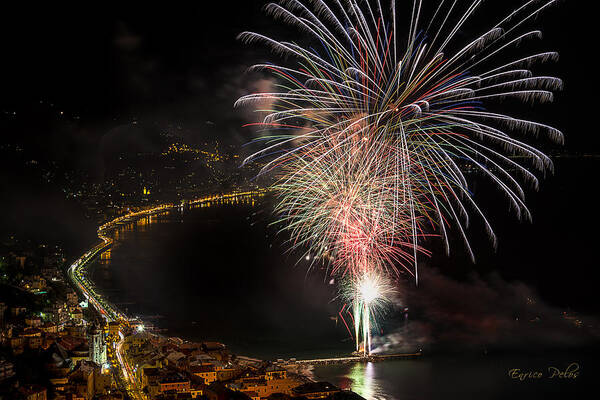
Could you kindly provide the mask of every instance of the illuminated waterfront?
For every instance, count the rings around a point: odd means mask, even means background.
[[[105,294],[97,290],[95,282],[89,279],[89,268],[99,256],[103,263],[111,258],[111,248],[122,231],[130,231],[132,226],[139,227],[144,231],[144,227],[151,224],[154,216],[166,215],[175,210],[182,212],[187,208],[209,208],[215,204],[221,205],[228,204],[249,204],[253,206],[256,200],[264,195],[264,191],[260,190],[252,192],[235,192],[201,197],[190,201],[183,200],[180,205],[166,203],[149,207],[143,207],[133,210],[129,210],[124,214],[105,223],[98,228],[98,237],[101,241],[72,263],[67,272],[70,280],[85,299],[102,318],[107,325],[109,332],[106,339],[108,358],[113,367],[114,377],[119,387],[126,391],[133,399],[146,399],[146,395],[142,390],[142,384],[136,372],[137,366],[133,366],[130,360],[122,349],[128,337],[132,334],[134,325],[142,332],[145,326],[139,324],[139,320],[132,319],[107,299]]]
[[[195,340],[210,339],[225,342],[235,353],[267,359],[296,357],[301,358],[326,357],[345,355],[351,345],[344,330],[330,318],[339,310],[331,302],[332,288],[318,276],[306,276],[306,263],[295,266],[297,258],[284,254],[285,246],[269,226],[268,199],[262,198],[254,201],[230,202],[192,209],[179,209],[124,225],[117,231],[118,240],[110,254],[96,266],[93,277],[112,299],[132,315],[138,314],[160,327],[168,329],[165,333]],[[313,371],[313,377],[357,392],[367,399],[438,399],[449,393],[467,398],[492,398],[494,391],[519,399],[541,393],[549,393],[569,383],[545,382],[528,386],[509,380],[507,370],[516,366],[546,369],[549,357],[516,353],[507,357],[468,355],[459,357],[427,354],[420,360],[408,360],[316,366]],[[587,357],[571,354],[553,353],[553,360],[562,367],[575,359],[592,367]],[[220,296],[207,296],[207,287]],[[464,380],[470,383],[459,387],[455,383]]]
[[[595,180],[600,170],[600,141],[581,108],[595,92],[582,61],[595,34],[583,1],[393,1],[264,1],[163,3],[158,7],[120,3],[118,7],[90,7],[89,3],[6,3],[4,96],[0,123],[4,134],[0,149],[3,219],[0,225],[0,399],[56,400],[309,399],[350,400],[588,399],[600,368],[600,307],[593,294],[597,291]],[[265,187],[269,193],[239,193]]]
[[[275,238],[275,230],[268,227],[271,221],[259,199],[241,199],[235,204],[229,202],[179,209],[123,225],[114,234],[116,242],[109,259],[100,260],[91,277],[105,293],[131,315],[153,316],[149,321],[170,329],[167,333],[198,339],[210,339],[226,342],[236,353],[269,358],[280,356],[295,357],[330,356],[330,350],[323,351],[322,343],[328,343],[342,355],[346,353],[345,332],[337,328],[329,316],[337,314],[336,305],[322,306],[321,302],[329,303],[332,293],[331,288],[317,276],[305,278],[305,264],[294,268],[296,260],[285,253],[281,240]],[[217,298],[207,298],[203,289],[207,286],[223,294]],[[231,310],[224,319],[221,306]],[[291,349],[288,340],[293,337],[296,345]],[[231,270],[216,267],[220,265],[233,266]],[[202,321],[221,321],[207,325]],[[295,332],[304,330],[300,338]]]

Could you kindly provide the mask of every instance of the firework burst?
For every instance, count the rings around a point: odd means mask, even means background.
[[[417,258],[420,253],[428,254],[421,246],[426,236],[439,235],[450,252],[449,233],[457,232],[474,260],[467,229],[472,214],[482,221],[494,247],[497,241],[492,226],[470,190],[470,180],[476,175],[487,178],[506,199],[519,218],[529,219],[522,181],[537,187],[537,175],[553,169],[547,156],[528,143],[541,134],[561,143],[562,132],[547,125],[497,110],[499,100],[513,99],[524,104],[546,103],[553,100],[553,91],[563,87],[560,79],[549,76],[535,76],[531,69],[534,64],[558,59],[556,52],[525,53],[516,46],[541,38],[540,30],[527,30],[528,23],[557,1],[527,1],[471,40],[460,39],[458,34],[482,7],[482,1],[439,1],[426,20],[421,0],[414,0],[408,13],[397,13],[396,2],[341,0],[314,0],[306,4],[296,0],[287,0],[265,6],[268,14],[301,30],[307,46],[273,39],[258,33],[246,32],[239,35],[243,41],[263,43],[292,62],[285,65],[257,64],[251,69],[272,72],[278,83],[276,92],[251,94],[238,99],[237,105],[269,103],[264,119],[255,125],[265,130],[263,149],[247,159],[271,156],[263,172],[275,170],[280,179],[276,185],[280,201],[277,208],[285,227],[291,230],[295,246],[308,247],[313,254],[331,254],[333,274],[350,275],[356,286],[366,276],[389,274],[405,269],[418,281]],[[406,25],[398,21],[398,14],[411,16]],[[408,26],[408,32],[398,33],[400,26]]]
[[[356,344],[356,352],[361,350],[365,356],[371,352],[371,336],[372,330],[377,328],[378,321],[390,308],[392,304],[392,299],[396,294],[396,288],[386,276],[372,271],[366,271],[361,275],[353,276],[343,280],[341,287],[341,297],[347,304],[351,304],[352,319],[354,322],[354,333]]]

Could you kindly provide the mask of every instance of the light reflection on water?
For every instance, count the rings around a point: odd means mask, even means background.
[[[539,398],[550,399],[581,399],[590,397],[576,395],[585,391],[586,386],[591,385],[597,387],[594,374],[597,363],[594,358],[579,352],[563,351],[554,351],[532,354],[528,353],[487,356],[466,353],[441,356],[430,356],[417,360],[393,360],[373,363],[337,364],[317,366],[313,371],[313,377],[318,381],[327,381],[343,389],[352,390],[367,400],[414,400],[469,399],[485,400],[492,399],[531,400]],[[517,366],[527,371],[546,371],[548,365],[560,365],[564,370],[573,360],[577,360],[580,365],[588,365],[591,380],[587,380],[582,376],[576,380],[541,379],[525,381],[510,378],[508,371]]]
[[[109,253],[101,260],[107,267],[98,269],[107,276],[98,276],[123,304],[141,304],[138,310],[146,315],[174,315],[172,319],[160,320],[161,325],[196,340],[207,334],[189,322],[204,320],[210,322],[202,328],[215,327],[208,334],[212,338],[225,341],[238,354],[274,359],[282,356],[282,350],[290,352],[283,357],[311,358],[341,356],[333,351],[339,340],[333,335],[323,338],[324,333],[332,332],[332,326],[325,324],[307,335],[306,331],[318,321],[327,320],[327,311],[312,318],[323,306],[305,307],[314,296],[314,286],[309,295],[299,296],[304,290],[302,284],[292,285],[306,278],[302,269],[288,270],[280,267],[286,261],[274,257],[278,250],[270,250],[265,228],[266,220],[258,224],[248,222],[247,217],[253,210],[246,208],[220,208],[216,202],[188,207],[205,209],[199,214],[184,218],[175,212],[160,214],[143,221],[121,225],[114,233],[117,242],[113,253]],[[426,357],[414,360],[392,360],[377,363],[333,364],[315,367],[313,373],[315,380],[329,382],[342,388],[352,390],[366,399],[385,400],[490,399],[530,400],[537,398],[549,399],[551,394],[564,389],[571,393],[576,392],[578,382],[547,380],[536,384],[511,380],[507,374],[508,369],[517,367],[544,370],[549,364],[565,366],[574,361],[580,362],[588,372],[593,364],[579,355],[568,354],[564,360],[558,360],[556,354],[549,353],[532,362],[530,355],[520,355],[503,358],[476,356]],[[206,280],[214,283],[225,282],[219,289],[223,293],[230,291],[235,281],[242,282],[233,288],[239,298],[249,298],[264,294],[254,312],[232,296],[232,301],[218,308],[228,310],[230,325],[224,323],[222,312],[207,313],[205,296],[193,297],[197,290],[197,282],[201,282],[209,272],[213,274]],[[229,270],[217,268],[191,275],[187,266],[196,262],[199,249],[208,257],[207,264],[249,265],[236,273],[253,272],[232,281]],[[229,256],[228,261],[223,259],[225,253],[231,240],[235,240],[238,257]],[[138,241],[134,247],[119,249],[129,236]],[[323,354],[304,354],[314,343]],[[293,319],[273,319],[291,314],[286,306],[294,307]],[[189,232],[197,234],[207,242],[190,240]],[[173,229],[187,218],[188,229]],[[160,247],[166,235],[174,240],[164,247]],[[277,284],[286,289],[278,294],[272,290]],[[249,264],[245,254],[258,254]],[[270,308],[282,298],[284,307]],[[280,270],[282,278],[269,280]],[[247,199],[242,204],[253,206],[253,200]],[[135,237],[138,233],[147,231],[152,234]],[[170,226],[152,230],[163,223]],[[174,245],[189,242],[190,247]],[[183,259],[172,254],[185,254]],[[254,285],[246,284],[255,277]],[[330,297],[320,296],[327,302]],[[563,398],[588,398],[566,396]],[[274,268],[262,268],[263,264]],[[220,297],[219,302],[228,300]]]
[[[375,368],[371,362],[365,363],[355,363],[349,372],[346,376],[351,380],[350,385],[350,389],[367,399],[376,399],[374,400],[384,399],[381,388],[377,381]]]
[[[345,390],[351,390],[368,400],[414,400],[435,399],[439,397],[432,397],[428,390],[434,380],[432,374],[432,363],[422,360],[389,360],[375,363],[334,364],[318,366],[313,370],[313,377],[318,381],[328,381]]]

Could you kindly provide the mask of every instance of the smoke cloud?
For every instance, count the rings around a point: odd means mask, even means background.
[[[507,282],[496,273],[484,278],[476,275],[464,282],[451,279],[432,269],[422,268],[418,288],[411,282],[406,282],[397,301],[399,308],[409,307],[408,318],[388,334],[374,338],[374,352],[429,350],[478,350],[533,347],[567,348],[597,342],[600,337],[597,318],[550,306],[541,300],[534,289],[521,282]]]

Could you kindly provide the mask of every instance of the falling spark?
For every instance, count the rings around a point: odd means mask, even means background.
[[[472,215],[480,219],[494,248],[497,238],[470,185],[473,176],[486,177],[507,201],[518,218],[530,219],[522,181],[538,187],[537,173],[542,175],[553,168],[550,158],[530,144],[541,134],[561,144],[564,135],[551,126],[500,110],[497,102],[511,98],[526,105],[553,101],[553,92],[562,88],[562,81],[556,77],[535,75],[532,68],[535,64],[559,59],[556,52],[522,53],[523,44],[541,38],[541,32],[526,26],[557,0],[531,0],[492,22],[491,28],[467,42],[458,36],[482,6],[482,0],[439,2],[429,20],[420,0],[404,13],[397,12],[396,2],[359,2],[286,0],[266,5],[266,11],[275,18],[301,30],[309,45],[280,41],[252,31],[238,35],[246,43],[260,42],[287,59],[287,64],[262,63],[250,69],[273,74],[277,83],[273,92],[249,94],[238,99],[236,106],[255,105],[265,118],[250,125],[261,129],[264,146],[244,162],[266,159],[262,173],[272,172],[277,175],[278,211],[282,225],[291,232],[292,248],[308,248],[314,259],[331,260],[331,276],[349,278],[359,293],[363,279],[395,279],[403,271],[411,275],[418,284],[418,256],[431,254],[422,246],[430,236],[441,237],[449,254],[451,232],[459,236],[474,262],[475,257],[467,232]],[[354,299],[353,306],[356,339],[362,326],[362,336],[369,341],[375,300],[368,302]],[[407,32],[399,32],[399,15],[411,15]]]

